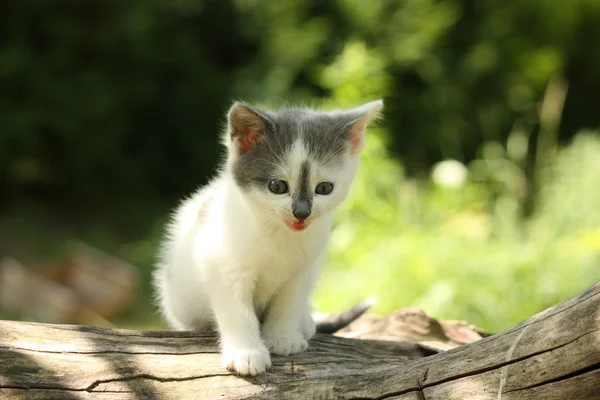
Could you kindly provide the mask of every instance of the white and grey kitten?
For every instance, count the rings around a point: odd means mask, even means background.
[[[154,282],[161,311],[171,327],[177,330],[201,330],[215,327],[220,335],[224,367],[241,375],[257,375],[271,366],[269,350],[274,354],[287,355],[304,351],[315,332],[315,325],[310,314],[309,298],[319,269],[319,262],[330,234],[333,210],[345,199],[358,166],[366,127],[384,105],[378,100],[350,110],[323,112],[300,108],[288,108],[275,111],[260,110],[243,103],[235,103],[228,113],[228,128],[225,138],[227,161],[217,177],[210,183],[181,204],[174,215],[161,249],[160,259],[154,274]]]

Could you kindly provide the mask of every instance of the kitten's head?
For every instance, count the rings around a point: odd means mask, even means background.
[[[367,126],[377,115],[383,105],[380,99],[349,110],[326,112],[297,108],[288,108],[275,111],[260,110],[243,103],[233,104],[228,115],[228,132],[225,139],[228,149],[228,168],[244,196],[268,223],[283,224],[295,231],[302,231],[315,219],[334,210],[345,198],[358,166],[359,156],[364,144],[364,133]]]

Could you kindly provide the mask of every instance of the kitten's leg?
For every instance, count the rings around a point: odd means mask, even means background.
[[[301,329],[303,337],[308,341],[315,335],[316,331],[316,325],[311,315],[310,308],[308,304],[307,305],[301,321]]]
[[[223,366],[229,370],[234,371],[241,375],[256,375],[263,372],[271,366],[270,355],[260,337],[260,325],[254,309],[253,300],[253,294],[254,284],[252,280],[238,279],[234,281],[224,279],[220,276],[210,280],[210,288],[207,288],[220,335],[223,357]]]
[[[270,351],[275,354],[282,355],[294,354],[306,350],[308,346],[307,340],[314,335],[315,327],[309,311],[308,300],[316,272],[315,266],[301,272],[290,280],[280,289],[270,303],[262,329],[265,342]]]

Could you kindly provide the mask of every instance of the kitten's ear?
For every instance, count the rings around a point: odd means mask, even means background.
[[[249,151],[261,138],[265,134],[265,130],[268,122],[267,118],[259,111],[244,103],[235,103],[230,109],[228,113],[228,126],[230,139],[237,149],[240,155]]]
[[[351,117],[351,122],[349,123],[348,132],[351,152],[354,154],[358,154],[364,147],[364,133],[369,124],[376,118],[378,117],[379,113],[383,107],[383,100],[376,100],[347,111],[347,114]]]

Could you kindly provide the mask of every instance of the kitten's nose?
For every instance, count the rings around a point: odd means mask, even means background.
[[[293,207],[293,215],[300,221],[302,221],[309,217],[311,213],[310,205],[308,204],[300,203]]]

